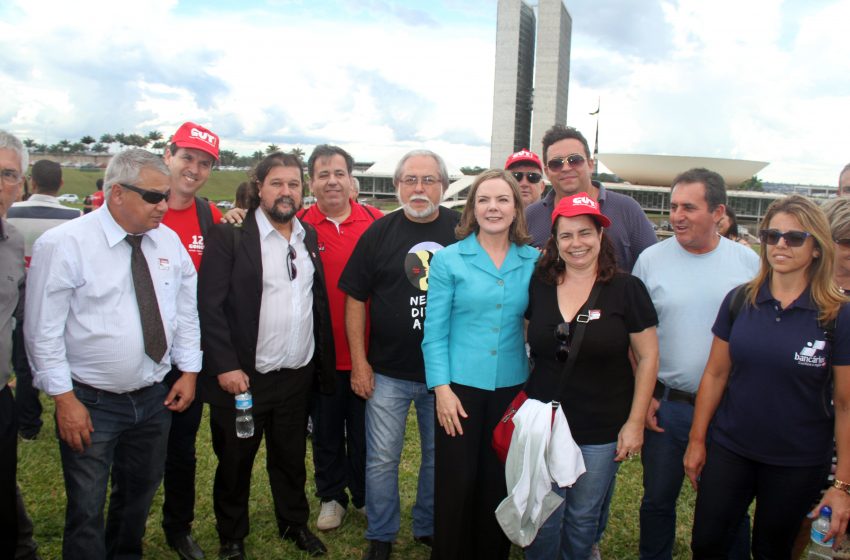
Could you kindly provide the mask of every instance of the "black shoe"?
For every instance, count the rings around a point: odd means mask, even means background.
[[[415,536],[414,541],[426,546],[433,548],[433,535],[423,535],[421,536]]]
[[[175,537],[166,537],[167,544],[176,551],[179,557],[184,560],[201,560],[205,558],[203,551],[193,538],[189,532],[187,534]]]
[[[389,560],[392,550],[392,543],[374,540],[370,540],[368,549],[364,555],[362,560]]]
[[[244,549],[244,545],[242,540],[222,540],[219,551],[218,560],[247,560]]]
[[[313,557],[323,556],[327,553],[327,549],[320,539],[317,537],[304,525],[299,527],[290,527],[282,531],[281,538],[292,542],[301,550],[306,552]]]

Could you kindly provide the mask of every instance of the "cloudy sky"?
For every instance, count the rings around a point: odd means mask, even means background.
[[[308,149],[326,141],[344,146],[360,161],[382,160],[418,146],[437,150],[456,166],[488,164],[492,109],[496,0],[205,0],[148,0],[133,3],[111,0],[4,0],[0,6],[0,82],[5,100],[0,105],[0,128],[48,144],[89,134],[160,131],[169,136],[184,119],[204,123],[222,136],[222,147],[246,154],[270,144]],[[850,0],[565,0],[574,21],[568,122],[592,138],[596,121],[589,115],[601,97],[600,151],[742,158],[771,162],[759,176],[765,180],[835,185],[839,171],[850,159]]]

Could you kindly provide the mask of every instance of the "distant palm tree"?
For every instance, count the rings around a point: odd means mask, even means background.
[[[304,150],[299,147],[295,147],[290,150],[290,154],[297,156],[299,159],[303,159],[305,154]]]
[[[275,152],[279,151],[279,147],[275,144],[269,144],[266,149],[266,154],[271,154]]]

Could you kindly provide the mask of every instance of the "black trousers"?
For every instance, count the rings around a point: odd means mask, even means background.
[[[18,536],[18,518],[16,488],[17,447],[17,423],[14,398],[8,385],[4,385],[0,390],[0,528],[0,558],[14,558]]]
[[[33,387],[31,371],[24,344],[23,321],[18,321],[13,332],[12,361],[16,378],[15,399],[17,407],[17,413],[18,429],[22,436],[32,438],[39,433],[43,423],[41,417],[43,409],[39,397],[39,391]]]
[[[490,391],[452,383],[451,388],[460,400],[469,418],[461,419],[464,435],[451,437],[436,422],[435,429],[435,475],[434,544],[430,560],[492,560],[507,559],[510,551],[510,543],[496,520],[495,509],[507,495],[504,466],[498,459],[491,445],[492,432],[521,386],[502,388]]]
[[[196,439],[202,417],[203,403],[197,391],[201,388],[197,385],[195,398],[191,405],[183,412],[173,413],[169,434],[164,476],[164,494],[162,527],[167,537],[173,539],[190,533],[194,517],[196,462]],[[183,373],[174,366],[164,380],[170,389]]]
[[[752,535],[752,555],[754,560],[773,560],[790,559],[794,541],[802,521],[822,489],[830,466],[828,461],[822,465],[807,467],[786,467],[770,465],[745,458],[713,442],[708,449],[706,464],[701,474],[695,509],[691,548],[695,559],[726,559],[735,534],[734,530],[754,498],[756,502]]]
[[[311,417],[313,421],[312,442],[316,489],[316,494],[323,502],[335,500],[346,508],[349,501],[346,488],[350,491],[354,507],[359,508],[365,506],[365,466],[366,454],[365,431],[365,413],[366,401],[355,394],[351,388],[350,379],[350,371],[337,371],[335,377],[335,392],[331,395],[324,395],[318,392],[314,393]]]
[[[213,498],[218,532],[221,539],[243,540],[249,532],[248,509],[252,466],[261,441],[265,436],[267,455],[266,463],[278,527],[281,534],[290,527],[306,525],[309,515],[309,507],[305,491],[306,421],[313,380],[313,365],[295,370],[286,369],[252,376],[253,414],[255,428],[254,437],[242,439],[237,437],[235,426],[235,407],[210,406],[210,424],[213,447],[219,462],[214,479]]]

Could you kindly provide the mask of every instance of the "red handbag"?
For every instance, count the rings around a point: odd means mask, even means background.
[[[501,462],[505,464],[515,426],[513,422],[514,415],[528,398],[525,390],[520,390],[508,406],[505,413],[493,431],[491,444]]]

